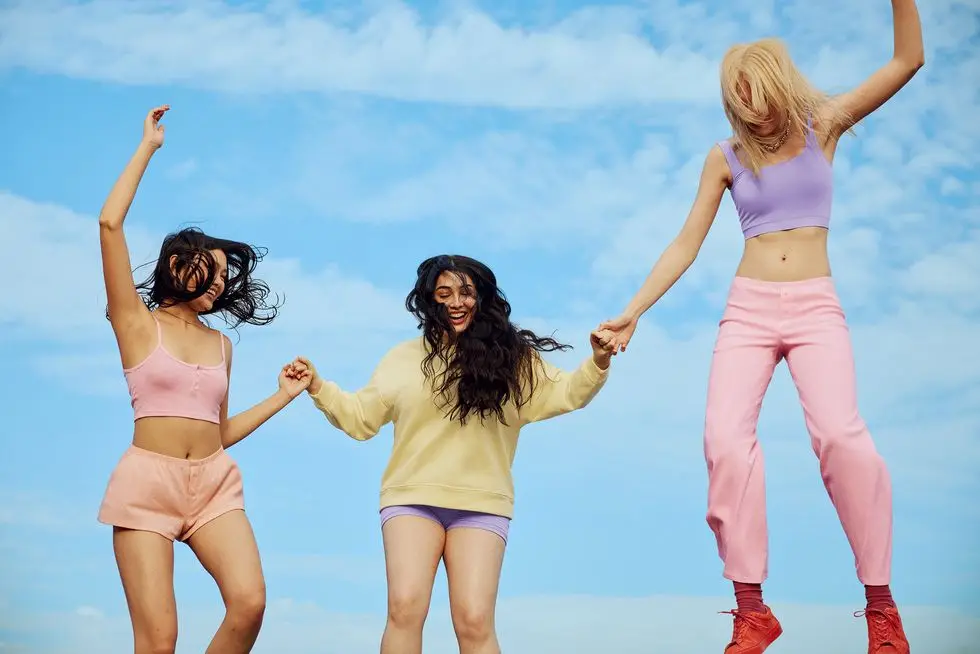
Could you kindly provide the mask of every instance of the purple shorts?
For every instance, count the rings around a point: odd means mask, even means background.
[[[456,528],[471,528],[480,529],[491,532],[499,536],[506,545],[509,531],[510,518],[479,512],[422,505],[398,505],[383,508],[380,513],[382,526],[393,517],[407,515],[415,516],[429,519],[438,523],[447,531]]]

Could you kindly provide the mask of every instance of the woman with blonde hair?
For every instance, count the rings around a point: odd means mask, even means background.
[[[734,634],[725,654],[760,654],[783,633],[779,622],[763,602],[761,585],[767,575],[767,533],[763,456],[755,433],[761,404],[777,363],[785,358],[797,389],[825,484],[855,556],[857,573],[866,590],[866,616],[870,654],[909,654],[909,645],[890,590],[892,507],[890,476],[858,411],[854,364],[847,324],[831,279],[827,242],[833,185],[832,160],[841,135],[893,97],[925,62],[920,22],[914,0],[892,0],[895,51],[891,60],[853,90],[831,98],[810,87],[779,40],[768,39],[731,48],[722,61],[721,82],[724,108],[734,134],[707,154],[694,204],[680,233],[664,252],[622,315],[599,326],[614,333],[611,345],[624,352],[641,316],[670,289],[695,260],[727,188],[732,196],[745,238],[744,251],[719,328],[709,380],[704,437],[709,480],[707,520],[716,537],[725,577],[735,584]]]

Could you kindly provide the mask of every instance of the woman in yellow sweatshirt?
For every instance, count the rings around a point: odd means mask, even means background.
[[[511,468],[521,427],[585,407],[604,385],[614,350],[601,344],[610,334],[591,333],[592,354],[573,372],[565,372],[544,361],[540,353],[570,348],[549,337],[541,337],[510,322],[511,309],[489,267],[468,257],[444,255],[428,259],[419,266],[416,284],[405,302],[418,321],[423,336],[394,346],[383,358],[366,386],[354,393],[344,392],[335,383],[323,380],[308,359],[298,358],[292,365],[292,374],[314,373],[307,392],[330,423],[356,440],[372,439],[387,422],[394,423],[394,444],[382,481],[380,509],[388,582],[388,617],[380,654],[422,654],[422,630],[439,561],[444,560],[448,579],[452,618],[461,654],[500,654],[493,621],[498,585],[514,498]]]

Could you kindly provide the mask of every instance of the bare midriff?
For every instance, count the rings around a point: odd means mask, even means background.
[[[220,425],[211,422],[180,417],[143,417],[135,421],[133,446],[175,458],[188,459],[202,459],[222,448]]]
[[[787,282],[798,281],[831,275],[827,246],[828,229],[820,227],[804,227],[782,231],[765,233],[746,240],[742,258],[736,273],[737,276],[772,282]]]

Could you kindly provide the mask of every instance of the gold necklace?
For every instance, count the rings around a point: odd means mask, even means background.
[[[783,131],[774,144],[762,143],[762,147],[770,153],[775,153],[785,144],[790,132],[791,122],[787,121],[786,125]]]

